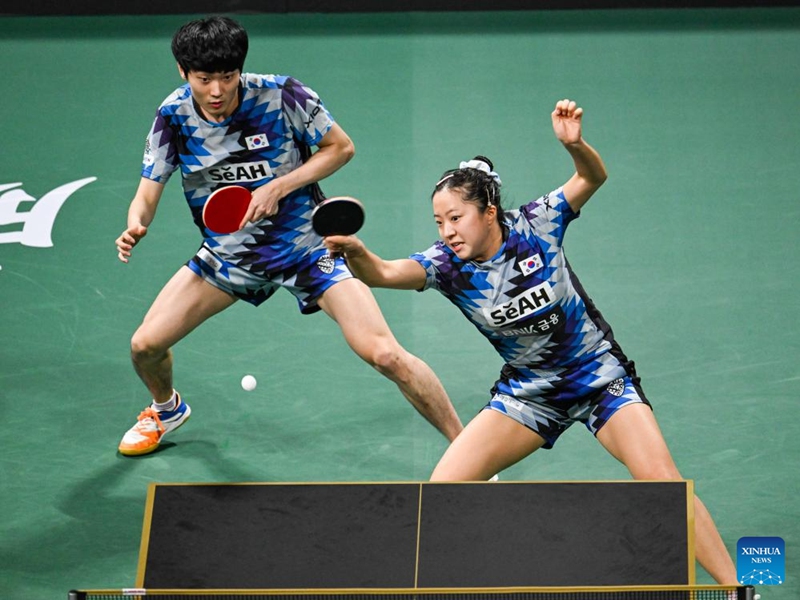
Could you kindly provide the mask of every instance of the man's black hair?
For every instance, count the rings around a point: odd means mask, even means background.
[[[200,71],[210,73],[228,72],[238,70],[242,72],[249,45],[248,36],[244,28],[233,19],[223,16],[212,16],[186,23],[173,36],[171,47],[174,56],[184,75],[188,75],[189,71]]]

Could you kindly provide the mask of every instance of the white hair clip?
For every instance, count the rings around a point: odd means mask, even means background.
[[[445,176],[436,183],[434,187],[437,187],[446,181],[454,176],[454,175],[455,174],[451,173]]]
[[[487,174],[496,182],[498,186],[502,185],[501,179],[497,173],[491,170],[491,169],[487,163],[483,161],[473,159],[469,161],[462,161],[459,165],[459,169],[463,169],[470,168],[482,171]]]

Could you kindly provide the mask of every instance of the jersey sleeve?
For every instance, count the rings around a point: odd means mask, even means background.
[[[170,177],[178,167],[178,154],[175,142],[175,132],[169,125],[168,117],[159,109],[146,139],[141,173],[142,177],[164,184],[168,181]]]
[[[412,254],[409,258],[417,262],[422,266],[426,273],[426,279],[424,285],[418,291],[425,291],[431,289],[435,289],[440,290],[439,281],[441,274],[440,267],[446,267],[449,263],[446,256],[446,248],[441,242],[437,242],[426,250]]]
[[[282,91],[282,101],[284,112],[297,139],[309,146],[317,145],[333,125],[334,121],[331,115],[327,110],[318,95],[311,89],[292,77],[287,77],[284,83]]]
[[[563,244],[563,240],[567,225],[575,219],[579,217],[580,213],[576,213],[567,202],[563,192],[563,188],[559,188],[521,207],[520,212],[533,228],[537,236],[548,241],[552,245],[559,247]]]

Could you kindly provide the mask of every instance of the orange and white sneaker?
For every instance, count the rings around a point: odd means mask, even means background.
[[[158,448],[165,434],[175,430],[188,420],[191,414],[191,408],[178,396],[178,404],[173,411],[157,411],[151,406],[142,411],[137,418],[137,423],[126,432],[121,441],[118,448],[121,455],[134,456],[146,454],[152,452]]]

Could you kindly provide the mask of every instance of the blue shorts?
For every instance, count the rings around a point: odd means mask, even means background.
[[[501,412],[539,434],[545,441],[544,449],[551,449],[560,435],[576,421],[580,421],[595,435],[601,429],[614,413],[624,406],[634,403],[642,403],[650,406],[638,382],[629,376],[625,376],[612,381],[605,387],[591,394],[575,398],[574,402],[557,404],[536,398],[516,398],[506,394],[496,393],[484,408]]]
[[[187,264],[192,271],[212,285],[231,295],[257,306],[267,300],[280,288],[285,288],[294,295],[303,314],[309,314],[319,310],[318,300],[327,289],[339,282],[354,277],[341,258],[332,259],[323,246],[299,257],[281,271],[258,274],[236,266],[226,261],[204,244]]]

